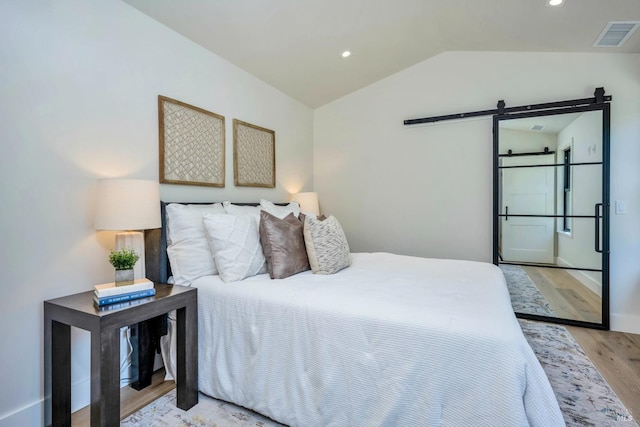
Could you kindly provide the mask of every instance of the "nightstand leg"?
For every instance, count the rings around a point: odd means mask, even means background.
[[[177,310],[176,314],[177,342],[177,376],[176,380],[177,394],[177,407],[184,410],[189,409],[198,403],[198,393],[197,389],[198,385],[198,335],[197,304],[194,297],[194,302],[183,308]],[[189,328],[185,327],[189,324]]]
[[[52,426],[71,426],[71,349],[70,326],[56,321],[51,321],[51,361],[52,367],[51,371],[52,389]]]
[[[91,427],[100,426],[106,427],[119,425],[120,421],[120,351],[119,328],[113,328],[102,331],[92,331],[91,342]]]

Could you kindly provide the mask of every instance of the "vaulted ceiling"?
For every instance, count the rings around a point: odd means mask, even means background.
[[[609,21],[640,21],[640,0],[565,0],[560,7],[552,7],[542,0],[122,0],[149,16],[312,108],[320,106],[445,51],[503,51],[640,53],[640,30],[635,32],[623,46],[615,48],[593,47],[594,43]],[[344,58],[340,55],[346,50],[351,50],[351,56]]]

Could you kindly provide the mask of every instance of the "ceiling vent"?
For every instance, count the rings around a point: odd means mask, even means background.
[[[621,47],[640,25],[640,22],[636,21],[628,21],[626,22],[609,22],[604,29],[595,42],[593,46],[600,47]]]
[[[533,125],[531,128],[532,131],[536,131],[538,132],[543,130],[544,129],[544,125]]]

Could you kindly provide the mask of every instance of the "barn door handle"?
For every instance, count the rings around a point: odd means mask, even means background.
[[[602,249],[600,243],[600,218],[601,220],[600,212],[600,208],[604,206],[603,205],[602,203],[596,203],[595,206],[595,251],[599,253],[602,253]]]
[[[505,206],[505,221],[508,221],[508,206]]]

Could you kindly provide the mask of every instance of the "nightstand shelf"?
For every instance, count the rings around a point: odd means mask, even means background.
[[[45,420],[51,419],[53,427],[71,425],[71,325],[91,332],[91,426],[118,426],[120,421],[120,328],[142,322],[177,309],[176,323],[177,341],[177,406],[186,411],[198,402],[197,382],[197,289],[188,287],[155,284],[156,296],[98,308],[93,304],[93,290],[44,302],[44,347]]]

